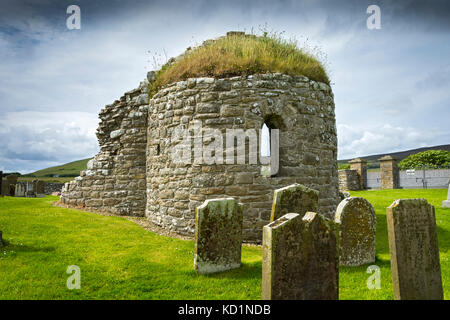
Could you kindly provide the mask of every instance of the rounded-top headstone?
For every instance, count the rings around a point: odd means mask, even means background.
[[[350,197],[341,201],[337,208],[334,221],[339,224],[340,244],[340,264],[347,266],[357,266],[374,262],[375,260],[376,220],[376,215],[373,207],[366,199],[359,197]]]
[[[303,216],[307,211],[317,212],[318,204],[319,192],[300,184],[294,184],[275,190],[274,193],[271,216],[270,221],[274,221],[279,218],[288,213],[297,213]]]

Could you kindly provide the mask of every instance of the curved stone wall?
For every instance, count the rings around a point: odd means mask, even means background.
[[[195,210],[206,198],[233,197],[244,205],[244,241],[261,242],[262,227],[269,222],[273,190],[294,183],[300,183],[319,191],[319,213],[331,218],[338,203],[337,144],[333,95],[329,86],[301,76],[294,77],[280,74],[265,74],[221,79],[205,78],[190,79],[172,84],[162,89],[150,100],[148,114],[146,175],[147,179],[147,202],[145,214],[152,222],[181,234],[193,235],[195,223]],[[248,153],[244,164],[226,164],[226,152],[223,153],[224,164],[207,164],[195,157],[191,163],[176,163],[180,142],[180,132],[198,133],[216,128],[223,136],[223,145],[228,148],[225,136],[228,129],[259,130],[265,122],[272,129],[279,129],[279,173],[272,177],[262,176],[260,163],[249,164]],[[203,134],[203,148],[212,140]],[[203,131],[192,129],[200,124]],[[192,154],[198,151],[193,147]]]

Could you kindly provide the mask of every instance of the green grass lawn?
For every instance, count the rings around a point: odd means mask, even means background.
[[[0,299],[261,299],[261,247],[244,246],[242,256],[243,266],[239,269],[209,276],[197,275],[193,269],[193,242],[165,237],[150,232],[123,218],[104,216],[81,211],[55,207],[50,204],[59,198],[48,196],[42,199],[14,198],[8,197],[0,198],[0,227],[7,246],[0,248]],[[375,264],[381,268],[381,290],[369,290],[365,284],[370,275],[366,273],[367,266],[357,267],[341,267],[340,272],[340,299],[393,299],[386,225],[385,209],[394,199],[423,197],[436,207],[441,264],[445,298],[450,299],[450,209],[441,209],[441,202],[446,196],[446,189],[426,190],[395,190],[352,192],[352,196],[363,196],[372,203],[377,215],[377,260]],[[71,265],[78,265],[81,270],[81,290],[68,290],[66,286],[66,268]]]

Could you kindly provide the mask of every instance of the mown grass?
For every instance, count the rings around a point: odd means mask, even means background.
[[[346,299],[393,299],[392,283],[390,261],[386,216],[386,207],[390,206],[395,199],[416,198],[424,198],[435,207],[439,246],[442,278],[443,282],[445,299],[450,299],[450,209],[442,209],[442,200],[446,199],[447,189],[398,189],[394,190],[352,191],[350,196],[359,196],[368,200],[373,206],[375,210],[377,218],[376,245],[376,261],[374,264],[380,266],[381,276],[381,290],[368,290],[365,284],[370,275],[366,273],[367,266],[355,267],[340,267],[340,297]]]
[[[156,75],[156,81],[152,84],[150,92],[154,93],[164,85],[194,77],[217,77],[215,78],[261,73],[278,72],[291,75],[302,75],[314,80],[329,84],[329,79],[323,66],[320,61],[305,49],[299,48],[295,40],[287,40],[276,34],[259,36],[253,35],[241,35],[235,34],[220,38],[193,49],[178,61],[164,66]]]
[[[0,299],[261,299],[261,247],[243,246],[242,260],[243,265],[240,269],[209,276],[197,275],[193,269],[193,242],[165,237],[150,232],[123,218],[103,216],[81,211],[56,207],[50,204],[59,198],[47,196],[41,199],[14,198],[8,197],[0,198],[0,227],[7,245],[0,249]],[[446,190],[435,189],[431,190],[391,190],[352,192],[352,196],[362,196],[369,200],[375,208],[377,216],[377,264],[381,269],[381,290],[369,290],[365,284],[370,275],[366,273],[367,266],[340,268],[340,299],[393,299],[386,225],[385,209],[394,199],[423,197],[435,206],[440,250],[443,282],[446,300],[450,298],[450,209],[441,209],[441,201],[446,197]],[[78,265],[81,270],[81,290],[68,290],[66,286],[67,277],[66,270],[69,265]]]

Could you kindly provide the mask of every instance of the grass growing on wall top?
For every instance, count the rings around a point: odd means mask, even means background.
[[[298,48],[297,41],[284,39],[278,34],[267,35],[266,33],[262,36],[233,34],[215,40],[194,49],[179,60],[172,64],[165,65],[156,75],[156,79],[150,89],[151,93],[155,93],[164,85],[194,77],[213,77],[218,78],[250,74],[278,72],[291,75],[302,75],[314,80],[329,84],[329,79],[323,66],[320,61],[305,49]]]

